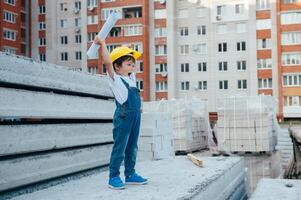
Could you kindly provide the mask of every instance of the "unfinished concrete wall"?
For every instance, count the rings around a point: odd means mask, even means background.
[[[79,72],[66,70],[62,67],[37,62],[0,53],[0,160],[0,192],[10,189],[48,179],[108,164],[111,148],[113,141],[111,132],[113,113],[115,107],[112,94],[104,77],[97,76]]]

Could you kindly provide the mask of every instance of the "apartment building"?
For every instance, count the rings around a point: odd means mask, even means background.
[[[277,35],[278,75],[278,90],[279,96],[278,100],[279,104],[279,112],[281,117],[288,118],[296,117],[301,118],[301,0],[278,0],[277,3]]]
[[[167,78],[168,74],[167,57],[167,11],[166,0],[151,0],[150,3],[150,21],[149,25],[150,33],[150,44],[152,51],[150,51],[150,83],[151,87],[150,88],[151,100],[155,100],[166,99],[168,98],[168,87]]]
[[[37,60],[69,67],[75,70],[85,70],[85,54],[87,46],[85,42],[86,40],[86,23],[81,22],[86,20],[86,9],[82,9],[85,5],[82,0],[60,0],[56,1],[44,0],[32,0],[32,4],[34,8],[31,13],[32,15],[32,39],[32,57]]]
[[[0,51],[25,56],[32,56],[30,51],[31,47],[31,31],[29,27],[31,26],[30,12],[31,8],[31,0],[2,0],[0,3],[0,30],[1,34],[0,43]]]
[[[189,1],[179,0],[177,1],[170,1],[168,5],[175,12],[168,12],[168,17],[167,21],[168,31],[174,32],[174,34],[169,34],[167,39],[168,48],[168,66],[174,66],[168,68],[168,98],[187,98],[194,96],[208,101],[209,109],[210,112],[216,112],[221,99],[228,96],[237,95],[257,95],[256,62],[256,18],[255,5],[251,4],[251,1],[243,0],[235,0]]]

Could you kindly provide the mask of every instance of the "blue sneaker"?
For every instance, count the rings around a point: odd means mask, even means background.
[[[134,174],[130,176],[126,176],[125,181],[126,184],[138,185],[142,185],[147,184],[148,180],[147,182],[147,179],[144,178],[135,173]]]
[[[123,189],[125,189],[125,185],[120,178],[121,177],[114,177],[109,179],[109,185],[108,183],[109,188],[118,190]]]

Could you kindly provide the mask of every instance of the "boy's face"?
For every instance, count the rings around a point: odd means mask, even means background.
[[[135,64],[136,63],[131,60],[127,61],[122,62],[122,66],[118,68],[118,73],[119,73],[123,75],[127,75],[134,70]]]

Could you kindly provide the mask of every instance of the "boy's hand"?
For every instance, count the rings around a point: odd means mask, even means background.
[[[94,43],[98,45],[103,45],[104,41],[100,40],[100,38],[96,35],[94,39]]]

